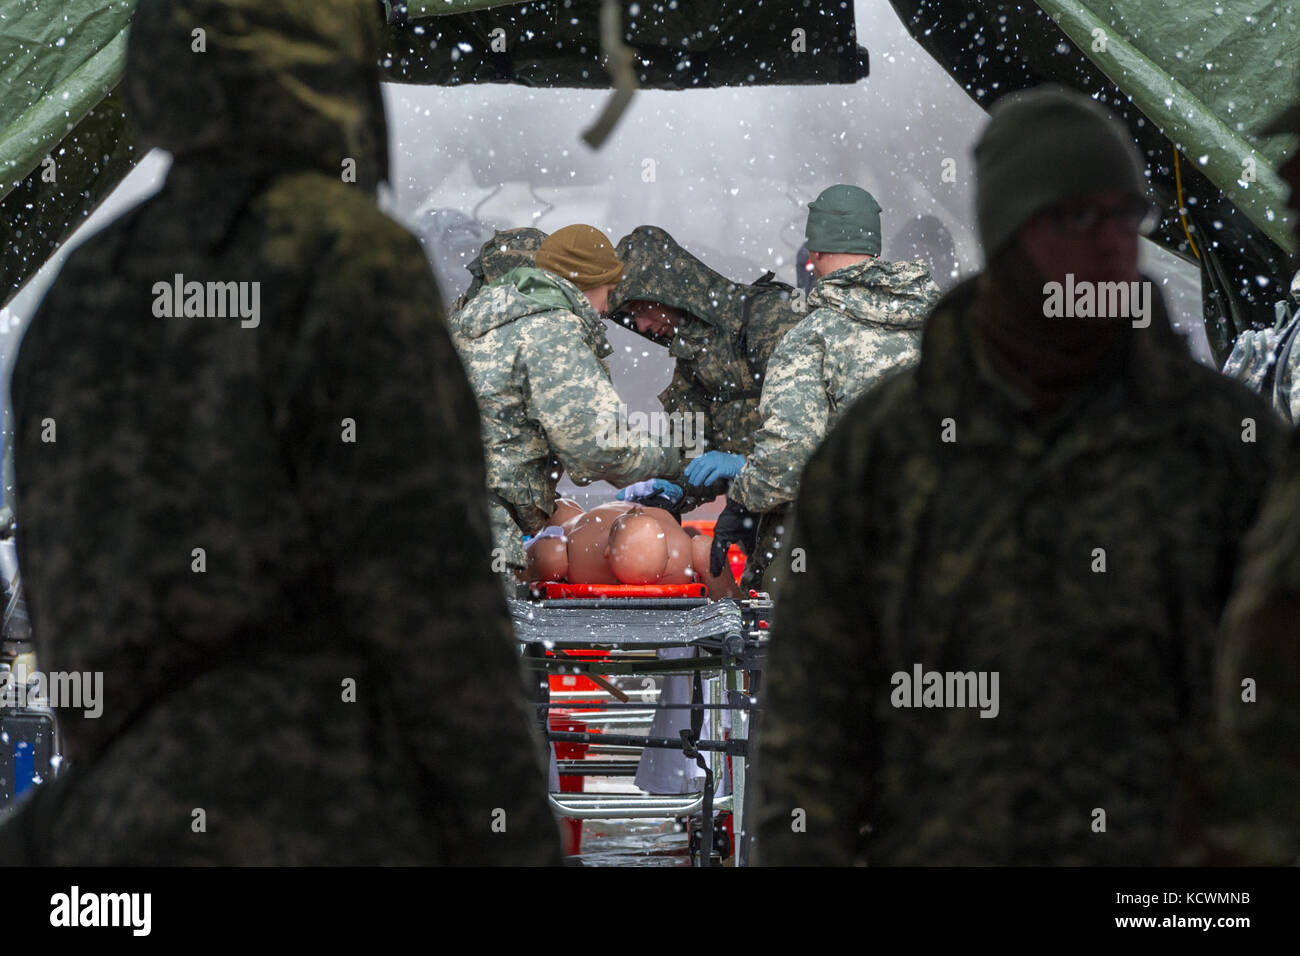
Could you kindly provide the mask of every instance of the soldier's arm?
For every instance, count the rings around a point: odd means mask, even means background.
[[[580,485],[603,479],[622,486],[639,480],[672,474],[679,468],[681,449],[659,444],[647,432],[627,427],[626,409],[600,360],[582,340],[579,319],[566,320],[549,315],[526,334],[521,351],[530,414],[542,425],[549,443],[571,478]]]
[[[518,652],[498,579],[491,569],[484,466],[477,406],[439,310],[437,290],[417,241],[387,222],[339,241],[335,256],[324,262],[284,370],[276,370],[280,390],[274,411],[287,461],[294,473],[341,610],[340,630],[358,636],[356,673],[356,696],[356,705],[390,712],[412,773],[424,783],[416,805],[441,836],[440,862],[455,864],[547,864],[560,862],[558,829],[548,807],[542,748],[523,697]]]
[[[1300,747],[1300,595],[1300,432],[1292,435],[1290,451],[1269,490],[1257,521],[1245,542],[1235,595],[1224,617],[1225,642],[1217,678],[1218,732],[1211,766],[1204,776],[1219,779],[1227,807],[1220,815],[1234,823],[1210,842],[1224,856],[1211,862],[1295,865],[1300,859]]]
[[[793,501],[796,496],[800,475],[815,450],[825,437],[831,406],[826,393],[824,365],[825,357],[824,343],[808,328],[797,326],[781,340],[769,363],[760,403],[763,424],[755,437],[754,447],[739,475],[733,483],[728,496],[752,512],[766,512]]]
[[[857,503],[872,500],[866,478],[849,465],[849,442],[842,426],[809,461],[793,525],[792,546],[805,549],[806,571],[785,576],[773,624],[771,651],[760,694],[761,722],[758,732],[758,860],[764,865],[848,865],[855,862],[871,784],[870,717],[877,688],[870,687],[871,631],[861,591],[866,579],[863,557],[864,520]]]

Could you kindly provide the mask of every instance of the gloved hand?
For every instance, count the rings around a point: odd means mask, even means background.
[[[715,522],[713,541],[710,554],[710,573],[715,577],[721,575],[724,568],[729,566],[727,551],[731,543],[738,543],[747,555],[751,555],[756,547],[758,524],[758,516],[732,500],[728,500],[726,507]]]
[[[616,495],[616,500],[634,501],[648,498],[654,495],[661,495],[673,502],[679,501],[683,497],[684,491],[680,486],[666,480],[655,478],[634,483],[619,491]]]
[[[685,469],[685,475],[690,485],[705,487],[722,478],[733,478],[740,473],[745,461],[743,456],[714,450],[704,453],[691,462]]]

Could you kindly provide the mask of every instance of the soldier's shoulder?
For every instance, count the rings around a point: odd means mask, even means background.
[[[843,317],[832,308],[821,306],[811,310],[796,324],[783,335],[777,347],[778,353],[787,353],[821,347],[825,342],[828,329],[833,328]]]
[[[1188,355],[1176,353],[1165,357],[1171,373],[1184,376],[1187,399],[1183,412],[1211,426],[1211,430],[1226,436],[1229,444],[1234,447],[1252,443],[1241,441],[1242,428],[1253,427],[1259,437],[1255,444],[1263,443],[1270,452],[1281,450],[1286,438],[1285,424],[1274,409],[1260,396],[1242,383],[1196,361]]]
[[[320,173],[305,172],[280,177],[256,200],[262,205],[271,231],[298,237],[314,248],[315,254],[335,268],[382,268],[402,275],[412,281],[434,281],[418,239],[404,226],[381,209],[374,197],[361,188]]]
[[[592,348],[587,341],[587,329],[581,316],[562,308],[555,308],[542,311],[532,311],[511,322],[501,334],[518,344],[520,361],[526,366],[542,363],[547,366],[581,362],[591,357]]]

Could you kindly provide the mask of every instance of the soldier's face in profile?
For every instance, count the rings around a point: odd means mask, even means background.
[[[608,298],[610,294],[615,288],[615,284],[610,283],[592,288],[583,292],[596,312],[602,315],[608,311]]]
[[[1020,231],[1020,240],[1027,258],[1046,281],[1065,282],[1067,274],[1072,274],[1076,282],[1129,282],[1138,280],[1138,240],[1149,212],[1149,205],[1121,190],[1091,195],[1047,211],[1031,219]]]
[[[643,333],[649,333],[665,338],[671,338],[682,324],[683,314],[680,309],[659,303],[642,300],[634,300],[626,304],[625,308],[632,316],[637,329]]]

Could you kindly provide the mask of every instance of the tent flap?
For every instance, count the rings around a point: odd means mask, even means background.
[[[1296,48],[1283,50],[1283,40],[1300,41],[1299,32],[1263,25],[1253,16],[1205,16],[1206,11],[1147,0],[1039,0],[1040,4],[1070,38],[1112,82],[1132,98],[1135,105],[1268,237],[1289,251],[1296,251],[1285,207],[1287,187],[1274,170],[1282,158],[1284,143],[1278,137],[1255,144],[1247,138],[1296,94]],[[1257,1],[1244,4],[1218,0],[1214,6],[1259,9]]]
[[[85,0],[73,4],[65,0],[0,0],[0,199],[16,187],[117,83],[125,61],[126,28],[136,0]]]
[[[1005,95],[1045,83],[1058,83],[1087,93],[1122,119],[1146,159],[1151,190],[1164,215],[1152,238],[1174,253],[1199,262],[1202,272],[1204,317],[1211,349],[1220,364],[1242,330],[1274,324],[1274,303],[1294,270],[1283,209],[1284,186],[1273,171],[1290,144],[1283,139],[1261,139],[1253,133],[1295,96],[1300,83],[1300,0],[1041,0],[1036,4],[1003,0],[981,4],[943,0],[889,0],[910,33],[985,110]]]

